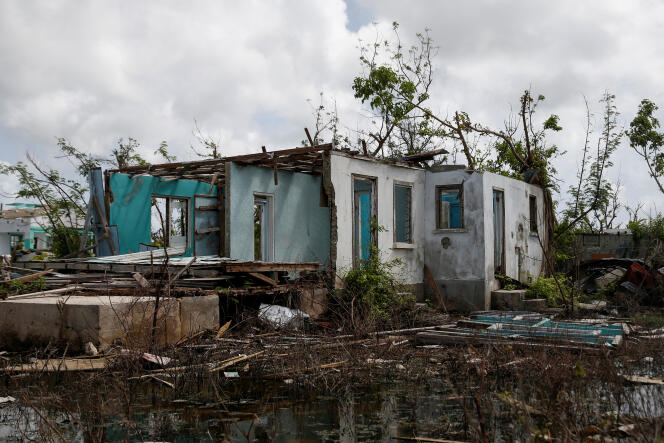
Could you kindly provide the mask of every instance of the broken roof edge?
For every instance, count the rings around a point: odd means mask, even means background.
[[[215,159],[142,165],[104,170],[104,174],[112,174],[147,175],[196,180],[195,175],[204,178],[216,176],[223,179],[226,162],[275,168],[293,172],[320,173],[315,167],[317,162],[321,162],[321,154],[330,153],[355,159],[412,169],[428,170],[432,167],[420,163],[433,159],[435,155],[448,153],[448,151],[442,148],[402,157],[398,159],[380,158],[360,153],[360,151],[347,148],[338,149],[332,143],[292,148],[231,156]],[[311,161],[311,167],[306,162]]]
[[[246,154],[242,154],[214,159],[197,160],[178,162],[152,164],[131,166],[106,170],[106,172],[113,173],[134,173],[136,174],[149,172],[156,169],[173,168],[188,166],[209,166],[222,165],[228,162],[238,162],[250,160],[272,159],[276,156],[277,157],[300,154],[313,153],[332,150],[334,146],[330,143],[318,145],[292,148],[254,153]]]

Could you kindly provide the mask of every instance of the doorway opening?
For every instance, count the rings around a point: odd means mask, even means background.
[[[259,261],[272,261],[274,254],[273,217],[273,211],[272,196],[264,195],[254,195],[254,223],[253,227],[254,231],[254,260]]]
[[[354,265],[358,265],[361,261],[369,259],[373,249],[377,248],[377,241],[375,221],[376,219],[376,201],[375,197],[376,187],[376,182],[374,178],[359,177],[353,176],[353,261]]]
[[[500,190],[493,190],[493,218],[494,240],[494,264],[495,272],[503,274],[505,273],[505,249],[504,204],[504,193]]]

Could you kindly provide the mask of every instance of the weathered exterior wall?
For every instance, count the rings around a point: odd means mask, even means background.
[[[606,232],[601,234],[581,233],[576,234],[577,250],[580,251],[580,261],[585,261],[590,260],[595,256],[601,257],[632,258],[643,258],[647,255],[648,238],[638,242],[634,241],[634,237],[629,229],[620,229],[610,232]]]
[[[485,267],[485,219],[484,214],[485,202],[484,197],[483,174],[462,169],[433,169],[426,172],[425,219],[425,241],[426,247],[425,262],[430,269],[437,285],[451,308],[466,310],[471,309],[488,309],[488,297]],[[463,229],[436,229],[436,186],[445,185],[458,185],[463,183]],[[431,289],[426,285],[427,294],[431,296]]]
[[[415,168],[395,166],[378,162],[349,157],[334,151],[331,155],[331,180],[334,187],[338,227],[336,271],[339,276],[344,275],[353,265],[353,203],[352,186],[353,174],[376,178],[376,197],[377,223],[386,230],[377,233],[377,246],[385,260],[399,258],[403,263],[401,275],[407,284],[421,284],[423,280],[424,246],[424,220],[421,215],[426,212],[423,199],[424,191],[424,170]],[[412,219],[413,245],[398,244],[394,243],[393,194],[395,181],[412,184]]]
[[[274,184],[274,169],[252,166],[242,166],[229,162],[226,163],[227,213],[226,231],[230,249],[229,256],[239,260],[254,260],[254,228],[253,222],[255,193],[272,195],[273,199],[274,221],[274,261],[318,261],[327,264],[330,248],[330,223],[329,208],[321,206],[321,177],[297,172],[278,171],[278,185]]]
[[[187,180],[165,180],[158,177],[146,176],[136,176],[132,178],[129,174],[115,173],[110,176],[110,185],[111,199],[109,224],[118,226],[118,232],[120,247],[119,254],[138,252],[139,243],[150,244],[151,230],[150,232],[151,201],[152,195],[181,197],[189,199],[188,209],[189,215],[189,230],[188,245],[185,256],[191,256],[193,252],[194,226],[194,195],[207,195],[216,196],[216,189],[214,185],[210,193],[210,183]]]
[[[495,265],[494,260],[493,203],[493,189],[504,191],[505,221],[505,275],[528,284],[541,273],[543,256],[540,242],[536,233],[530,231],[530,218],[529,199],[530,195],[535,195],[537,202],[537,222],[540,235],[545,235],[544,222],[544,209],[543,190],[538,186],[492,173],[484,173],[484,205],[485,209],[484,220],[486,228],[485,235],[486,277],[491,289],[497,289],[497,282],[494,278]],[[546,243],[542,237],[542,244]]]

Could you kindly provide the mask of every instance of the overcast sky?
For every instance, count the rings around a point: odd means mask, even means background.
[[[343,127],[353,130],[362,125],[364,111],[351,92],[352,79],[360,72],[358,44],[388,31],[393,20],[399,22],[401,35],[407,40],[427,27],[440,49],[434,62],[436,73],[431,108],[444,114],[458,109],[469,112],[474,120],[499,128],[525,88],[546,96],[541,115],[557,113],[564,131],[550,139],[568,152],[557,163],[564,191],[574,177],[583,143],[585,120],[584,94],[600,118],[601,110],[598,100],[605,89],[615,94],[622,125],[628,126],[642,98],[650,98],[664,107],[664,2],[652,1],[420,1],[352,0],[252,1],[45,1],[5,0],[0,3],[0,161],[14,163],[31,152],[44,164],[68,169],[57,156],[56,137],[64,137],[79,148],[99,154],[107,153],[121,136],[139,139],[148,158],[163,139],[179,159],[192,160],[194,119],[203,132],[219,141],[226,155],[259,151],[262,144],[271,149],[294,147],[304,138],[303,126],[312,126],[310,99],[317,100],[319,92],[335,99]],[[624,202],[633,207],[639,200],[649,207],[664,208],[664,199],[629,146],[623,142],[610,177],[622,180]],[[12,192],[17,183],[0,177],[0,192]]]

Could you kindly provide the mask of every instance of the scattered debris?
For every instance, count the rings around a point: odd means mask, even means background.
[[[96,371],[106,368],[110,356],[105,356],[98,358],[62,358],[46,359],[42,360],[36,359],[30,363],[9,366],[3,369],[8,372],[50,372],[73,371]]]
[[[638,384],[664,385],[664,378],[653,378],[642,376],[626,375],[622,375],[622,378],[631,383]]]
[[[98,355],[99,352],[94,344],[90,342],[86,342],[84,346],[84,350],[85,354],[89,356],[93,356]]]
[[[570,349],[591,350],[600,347],[614,347],[620,344],[623,338],[623,323],[586,324],[582,322],[562,321],[554,321],[550,318],[537,313],[525,312],[515,312],[489,311],[472,313],[469,320],[461,319],[455,325],[443,326],[431,331],[419,332],[416,336],[417,343],[421,345],[440,344],[498,344],[554,347],[564,349]]]
[[[16,400],[15,398],[11,396],[6,396],[8,397],[0,397],[0,405],[7,403],[15,402]]]
[[[228,330],[230,326],[232,321],[230,320],[227,322],[222,326],[221,326],[216,335],[215,338],[218,339],[222,337],[224,333]]]
[[[172,361],[172,359],[168,357],[164,357],[155,355],[148,353],[143,353],[141,356],[142,359],[149,364],[161,367],[165,367],[169,365]]]

